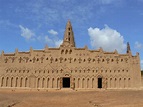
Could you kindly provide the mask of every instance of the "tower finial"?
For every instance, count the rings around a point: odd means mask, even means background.
[[[129,42],[127,42],[127,53],[130,53],[131,51]]]
[[[62,45],[60,46],[64,46],[75,47],[74,34],[72,28],[72,26],[70,21],[69,19],[66,25],[64,36]]]

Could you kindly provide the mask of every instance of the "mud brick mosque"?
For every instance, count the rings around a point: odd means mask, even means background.
[[[74,38],[74,34],[72,28],[71,22],[68,21],[66,26],[64,35],[63,42],[58,48],[50,48],[47,46],[41,50],[35,50],[31,48],[28,52],[19,52],[17,48],[14,53],[9,54],[2,51],[0,55],[0,88],[21,89],[61,89],[65,88],[74,89],[96,89],[100,88],[105,89],[135,89],[141,87],[141,80],[140,63],[139,52],[134,57],[132,54],[129,43],[127,43],[127,52],[124,54],[119,54],[116,49],[114,52],[106,52],[101,48],[97,50],[89,50],[87,46],[81,48],[77,48],[75,44]]]

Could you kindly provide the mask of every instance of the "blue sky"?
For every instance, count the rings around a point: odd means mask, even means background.
[[[17,48],[21,51],[28,51],[32,47],[35,49],[43,49],[47,43],[49,47],[58,47],[62,41],[66,24],[69,18],[72,24],[75,37],[76,45],[78,47],[83,47],[86,45],[91,49],[97,49],[102,46],[105,51],[113,51],[117,49],[119,53],[125,53],[126,49],[126,43],[130,42],[132,53],[134,56],[138,51],[140,54],[142,68],[143,70],[143,38],[142,40],[143,32],[143,0],[83,0],[0,0],[0,51],[4,50],[7,53],[16,51],[15,48]]]

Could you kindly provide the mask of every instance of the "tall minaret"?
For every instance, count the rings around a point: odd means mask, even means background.
[[[127,42],[127,53],[130,53],[131,51],[129,42]]]
[[[72,26],[70,20],[68,20],[65,31],[62,45],[61,46],[75,47],[74,34],[72,28]]]

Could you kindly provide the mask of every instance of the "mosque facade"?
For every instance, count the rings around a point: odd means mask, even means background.
[[[61,89],[65,88],[74,89],[129,89],[140,88],[141,86],[140,58],[138,52],[134,57],[132,54],[129,43],[127,43],[127,52],[124,54],[119,54],[116,49],[114,52],[107,52],[100,48],[96,50],[89,50],[87,46],[81,48],[77,48],[75,44],[74,35],[72,28],[71,22],[68,21],[66,26],[64,35],[63,42],[58,48],[50,48],[47,46],[41,50],[35,50],[31,48],[28,52],[19,52],[17,48],[14,53],[5,53],[2,50],[0,57],[0,88],[21,89]]]

